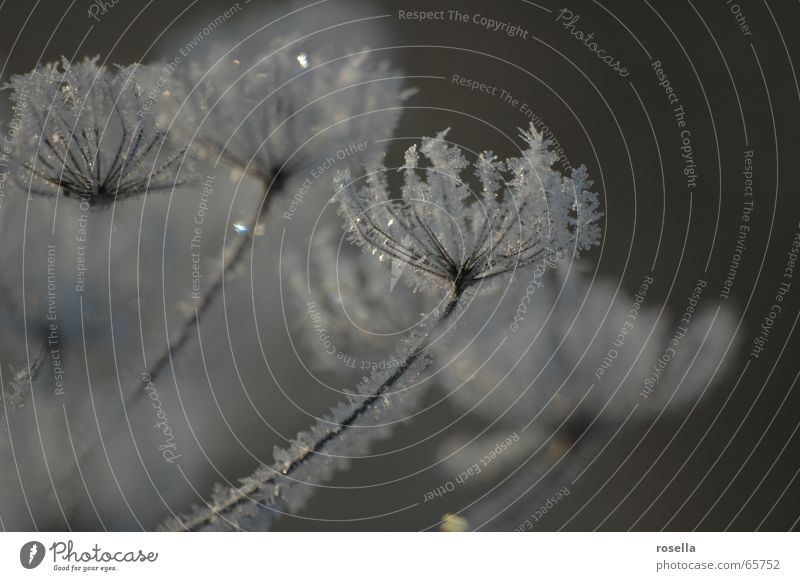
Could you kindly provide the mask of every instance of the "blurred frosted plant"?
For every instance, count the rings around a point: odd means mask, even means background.
[[[268,526],[273,515],[300,507],[316,485],[330,477],[331,472],[358,451],[365,449],[371,440],[386,433],[390,424],[400,420],[418,397],[426,369],[433,363],[432,349],[452,335],[452,325],[446,325],[460,309],[463,296],[488,278],[510,277],[517,268],[531,265],[542,253],[570,249],[574,254],[599,242],[597,195],[584,189],[590,185],[582,167],[568,181],[552,168],[555,159],[547,144],[532,129],[522,134],[528,145],[521,158],[510,159],[504,164],[496,162],[493,155],[485,152],[474,167],[484,187],[482,204],[469,204],[472,194],[458,175],[468,165],[459,147],[446,145],[441,138],[423,140],[422,151],[432,163],[427,180],[418,179],[416,147],[408,150],[402,199],[390,199],[383,168],[375,168],[367,175],[367,188],[356,190],[347,172],[339,172],[336,182],[346,229],[354,243],[381,259],[388,256],[405,262],[418,273],[421,288],[446,288],[445,304],[406,338],[396,354],[397,367],[373,372],[351,395],[308,431],[298,435],[288,450],[277,450],[273,467],[263,467],[237,487],[217,489],[210,503],[192,514],[165,524],[167,528],[178,530],[230,529]],[[448,210],[446,218],[431,210],[431,206]],[[489,208],[478,213],[474,206]]]
[[[521,157],[500,162],[492,152],[483,152],[471,167],[483,186],[480,193],[473,192],[461,174],[470,165],[458,147],[447,144],[445,130],[435,138],[424,138],[420,150],[430,164],[421,168],[417,147],[413,146],[406,151],[402,197],[391,198],[383,166],[371,167],[366,177],[367,188],[358,189],[347,171],[338,175],[337,186],[342,192],[341,210],[352,240],[367,252],[405,263],[420,283],[444,286],[453,298],[458,298],[466,291],[531,265],[546,255],[569,250],[576,254],[598,243],[600,232],[597,194],[588,190],[591,185],[584,166],[566,177],[552,167],[558,158],[532,124],[529,130],[520,132],[527,145]]]
[[[287,512],[294,512],[302,508],[319,484],[329,479],[334,471],[347,466],[350,460],[366,452],[373,441],[388,435],[392,424],[403,420],[421,395],[419,382],[426,381],[422,374],[431,361],[429,352],[418,347],[432,340],[433,326],[419,327],[396,352],[396,358],[404,360],[401,367],[376,372],[361,382],[358,388],[307,431],[299,433],[285,449],[275,448],[274,465],[261,467],[235,487],[217,486],[209,503],[180,518],[167,520],[163,527],[168,530],[209,530],[268,529],[275,518]]]
[[[319,131],[323,131],[322,141],[333,148],[325,155],[333,155],[340,143],[353,143],[367,137],[377,139],[390,136],[400,112],[399,105],[411,93],[402,91],[399,74],[390,75],[388,64],[371,62],[366,53],[326,61],[319,50],[312,53],[303,52],[303,45],[293,41],[276,41],[263,53],[234,56],[234,51],[219,44],[201,59],[187,62],[176,73],[176,79],[162,95],[171,105],[163,105],[176,116],[174,126],[193,142],[200,156],[213,160],[220,158],[242,171],[246,171],[262,182],[263,198],[251,217],[235,225],[236,236],[224,253],[221,267],[206,289],[178,333],[147,372],[153,379],[165,370],[175,352],[184,347],[199,318],[207,311],[222,291],[226,277],[237,270],[246,256],[254,236],[261,231],[272,194],[284,176],[295,164],[306,161],[306,151],[297,151]],[[379,108],[388,108],[392,114],[376,123],[366,113]],[[324,131],[329,124],[334,126],[332,131]],[[142,398],[143,390],[133,397]]]
[[[509,332],[511,321],[500,315],[489,326],[480,321],[464,325],[473,326],[476,334],[463,334],[471,340],[465,345],[453,345],[459,354],[448,368],[447,383],[456,401],[494,420],[503,413],[518,422],[537,421],[548,427],[558,426],[571,411],[578,411],[583,416],[613,423],[625,418],[634,405],[657,411],[665,406],[676,411],[695,402],[711,380],[734,334],[734,316],[726,309],[706,309],[697,312],[686,334],[679,341],[674,355],[652,391],[645,388],[656,364],[669,344],[675,331],[673,317],[667,312],[661,312],[661,305],[647,306],[647,290],[636,297],[618,291],[615,285],[605,281],[596,282],[591,286],[563,259],[554,273],[534,295],[518,332]],[[509,294],[510,302],[524,296],[528,282],[523,273]],[[629,317],[633,304],[641,305],[634,320]],[[615,355],[609,365],[608,353],[611,348]],[[502,341],[502,347],[489,356]],[[621,329],[626,331],[620,343]]]
[[[401,77],[384,62],[377,62],[365,52],[334,58],[329,50],[298,40],[281,38],[255,53],[251,44],[233,47],[219,43],[200,59],[191,61],[177,70],[176,81],[168,96],[176,110],[176,123],[193,143],[200,155],[215,163],[220,159],[260,180],[267,190],[275,179],[312,158],[333,156],[338,148],[368,139],[379,140],[390,135],[400,111],[399,106],[411,92],[403,91]],[[396,109],[389,118],[370,115],[373,110]]]
[[[159,379],[176,356],[191,345],[190,338],[197,328],[197,323],[213,305],[233,273],[239,270],[258,234],[262,233],[270,202],[286,174],[318,157],[337,157],[337,151],[359,151],[348,146],[372,140],[378,142],[391,135],[401,111],[400,105],[413,91],[402,90],[402,77],[385,62],[376,62],[365,52],[333,58],[321,47],[306,49],[303,42],[279,39],[260,52],[228,49],[227,45],[218,44],[201,58],[183,62],[159,97],[163,123],[171,125],[177,141],[191,142],[195,153],[213,163],[218,159],[259,180],[263,188],[263,197],[251,216],[234,225],[235,236],[223,251],[222,264],[213,275],[174,336],[148,367],[146,375],[152,381]],[[137,389],[129,392],[119,413],[110,420],[116,422],[125,408],[145,398],[147,383],[141,380]],[[150,86],[158,93],[160,78],[151,70]],[[371,115],[377,110],[386,112],[381,116]]]
[[[7,421],[9,413],[17,410],[23,407],[27,400],[30,388],[30,380],[28,382],[25,371],[16,371],[11,381],[4,383],[3,387],[2,398],[0,398],[0,426],[4,426]]]
[[[697,311],[686,334],[681,337],[667,368],[663,369],[654,388],[647,389],[654,370],[676,332],[674,319],[658,305],[648,306],[648,288],[641,287],[635,297],[618,291],[615,285],[602,281],[589,285],[568,261],[562,260],[533,296],[518,332],[510,332],[510,318],[500,316],[488,326],[482,321],[463,323],[475,333],[463,332],[464,343],[456,342],[437,356],[450,360],[443,376],[444,386],[458,405],[492,423],[493,429],[476,437],[447,444],[445,467],[456,472],[471,458],[478,457],[500,436],[517,429],[522,438],[513,454],[504,458],[515,465],[497,462],[491,466],[495,479],[505,476],[502,487],[463,513],[473,527],[492,521],[492,528],[504,531],[515,527],[553,492],[577,477],[615,436],[615,431],[628,421],[651,425],[661,414],[687,414],[724,370],[725,351],[735,351],[734,333],[737,322],[727,309],[709,308]],[[525,293],[528,280],[521,276],[508,298],[517,301]],[[653,285],[652,278],[646,277],[643,284]],[[615,354],[610,364],[608,355],[611,348]]]
[[[13,90],[11,96],[21,128],[15,136],[12,153],[19,166],[18,177],[22,188],[41,195],[79,198],[92,206],[102,206],[146,192],[174,187],[183,183],[178,174],[184,151],[172,149],[165,144],[165,135],[156,123],[156,111],[143,95],[144,66],[135,64],[110,70],[99,65],[97,57],[72,64],[63,58],[60,62],[43,65],[24,75],[15,75],[4,88]]]

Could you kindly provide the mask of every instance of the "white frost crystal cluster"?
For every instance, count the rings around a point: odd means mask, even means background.
[[[22,189],[37,194],[78,198],[92,206],[101,206],[148,191],[170,188],[180,184],[179,173],[184,151],[171,149],[165,142],[165,134],[156,122],[157,110],[143,88],[149,75],[142,65],[117,66],[112,70],[99,64],[96,57],[75,63],[65,60],[40,66],[27,74],[14,76],[5,88],[10,89],[20,129],[14,136],[12,155],[19,167],[17,175]]]
[[[527,146],[520,157],[499,161],[492,152],[483,152],[474,163],[468,162],[460,148],[446,141],[447,131],[423,140],[420,148],[413,146],[406,151],[402,195],[398,198],[391,197],[384,166],[370,167],[365,177],[366,187],[360,188],[347,171],[337,175],[337,188],[341,193],[341,212],[354,242],[380,259],[392,259],[406,263],[422,284],[438,283],[457,297],[469,288],[482,285],[534,263],[544,255],[566,251],[576,254],[598,243],[600,235],[597,194],[589,190],[591,186],[585,167],[575,170],[568,178],[553,167],[557,159],[548,142],[532,126],[521,134]],[[480,191],[472,190],[463,172],[470,167],[480,183]],[[427,163],[421,166],[420,151]]]

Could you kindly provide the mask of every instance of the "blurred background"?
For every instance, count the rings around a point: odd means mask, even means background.
[[[791,278],[793,241],[800,230],[793,161],[799,156],[800,90],[793,64],[800,55],[790,27],[800,16],[795,2],[573,1],[567,7],[547,1],[459,2],[457,18],[451,3],[332,0],[318,2],[138,1],[37,1],[0,7],[2,82],[46,62],[97,55],[106,63],[167,63],[191,46],[187,60],[199,59],[215,43],[235,44],[252,33],[248,48],[287,35],[313,35],[313,43],[342,56],[369,46],[372,58],[389,61],[417,92],[405,101],[395,130],[391,111],[374,121],[392,140],[365,135],[370,155],[385,151],[387,167],[400,166],[406,147],[449,126],[448,138],[469,151],[493,150],[502,158],[520,154],[519,128],[533,125],[556,136],[569,166],[587,165],[604,212],[602,246],[548,274],[548,290],[538,295],[517,350],[491,359],[528,284],[524,274],[501,299],[489,297],[470,306],[462,333],[481,339],[468,350],[440,354],[446,370],[425,382],[422,406],[385,439],[317,489],[302,512],[277,519],[274,530],[414,530],[450,528],[501,530],[780,530],[797,529],[800,507],[796,325],[799,283]],[[90,213],[86,291],[75,293],[76,231],[82,211],[72,204],[27,196],[7,185],[0,196],[2,247],[0,362],[4,394],[10,394],[39,356],[47,356],[23,406],[10,409],[0,437],[0,524],[6,530],[146,530],[208,498],[214,484],[243,479],[338,401],[367,371],[333,363],[315,334],[304,294],[310,269],[316,301],[331,301],[328,327],[332,340],[363,363],[380,361],[428,300],[400,284],[394,289],[388,269],[348,275],[343,293],[325,252],[341,244],[341,220],[330,203],[332,170],[314,182],[291,222],[282,217],[315,163],[290,171],[242,270],[226,280],[224,294],[156,385],[181,459],[165,463],[152,406],[145,400],[118,416],[124,394],[137,387],[147,360],[156,359],[192,308],[190,240],[202,186],[195,183]],[[215,182],[203,233],[202,271],[212,275],[239,222],[258,209],[262,185],[232,168],[201,164],[200,175]],[[699,281],[706,283],[688,336],[653,398],[641,398],[643,383],[672,337]],[[61,394],[47,344],[48,243],[57,245],[56,300],[64,382]],[[644,315],[608,375],[596,376],[647,277]],[[454,480],[511,435],[522,435],[477,476]],[[756,357],[752,348],[774,306],[767,342]],[[752,159],[752,198],[745,191],[745,158]],[[407,14],[440,10],[443,19],[419,21]],[[317,154],[322,160],[350,144],[339,140]],[[13,114],[5,93],[2,112],[4,137]],[[342,252],[353,261],[368,261],[343,243]],[[604,62],[595,49],[613,57],[625,74]],[[478,330],[489,319],[495,332],[487,339]],[[665,77],[679,102],[670,104]],[[486,85],[473,91],[460,78]]]

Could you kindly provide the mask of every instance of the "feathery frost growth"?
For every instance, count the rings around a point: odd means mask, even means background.
[[[13,76],[6,88],[12,90],[11,98],[20,117],[22,130],[16,135],[12,154],[19,166],[18,177],[21,187],[36,194],[79,198],[92,206],[101,206],[145,192],[173,187],[180,184],[179,171],[184,152],[171,149],[165,145],[165,135],[156,123],[156,110],[144,95],[145,66],[135,64],[110,70],[99,64],[96,57],[72,64],[64,58],[59,62],[43,65],[26,74]]]
[[[463,322],[469,342],[456,340],[436,356],[451,361],[442,375],[444,386],[459,406],[490,421],[494,428],[474,438],[449,443],[445,466],[457,472],[462,469],[466,458],[480,457],[485,449],[510,432],[520,433],[521,441],[500,461],[490,466],[498,475],[507,474],[502,487],[463,513],[472,528],[488,525],[495,530],[509,530],[519,525],[519,514],[533,514],[553,491],[574,480],[596,459],[623,423],[650,425],[665,413],[686,416],[717,380],[727,352],[734,349],[736,320],[728,308],[698,310],[675,346],[676,326],[673,316],[659,305],[647,305],[647,287],[642,287],[634,297],[620,291],[613,283],[602,281],[589,285],[572,263],[562,259],[551,274],[541,278],[517,332],[510,332],[510,318],[500,316],[488,326],[482,320]],[[521,276],[508,293],[514,301],[525,295],[528,280]],[[663,367],[664,352],[671,347],[669,366]],[[648,276],[643,284],[653,284]]]
[[[530,265],[541,253],[571,248],[575,253],[597,243],[599,237],[597,195],[584,190],[590,185],[582,168],[568,180],[552,169],[555,158],[533,128],[523,134],[529,146],[522,157],[498,164],[491,153],[484,153],[474,168],[484,187],[483,197],[470,204],[471,192],[458,175],[468,165],[459,148],[445,144],[443,132],[437,139],[424,139],[421,150],[431,162],[427,181],[418,179],[416,147],[407,151],[403,197],[399,201],[390,198],[383,169],[375,168],[367,176],[368,189],[355,190],[347,171],[337,174],[337,191],[342,194],[341,211],[352,241],[370,253],[403,261],[420,273],[420,282],[447,288],[446,305],[412,333],[397,356],[397,367],[376,371],[361,383],[356,394],[352,394],[309,431],[300,434],[287,451],[276,451],[274,467],[260,469],[240,486],[217,490],[210,504],[191,515],[165,524],[173,530],[192,530],[266,527],[274,514],[299,508],[315,485],[329,478],[334,468],[356,451],[363,450],[374,437],[385,434],[389,423],[400,419],[424,379],[423,374],[433,361],[432,348],[452,333],[452,326],[444,325],[458,310],[466,290],[488,278],[510,275],[518,268]],[[448,211],[444,217],[430,207]],[[474,207],[489,208],[478,213]]]
[[[299,510],[320,483],[327,481],[335,470],[346,466],[348,460],[366,452],[373,441],[388,435],[391,424],[403,420],[420,395],[423,372],[431,362],[430,350],[419,346],[431,343],[434,326],[418,330],[405,340],[396,357],[403,360],[402,367],[378,371],[360,383],[356,393],[352,393],[307,431],[299,433],[287,449],[276,448],[274,455],[275,462],[271,467],[263,466],[235,487],[217,487],[208,506],[196,508],[192,514],[167,521],[163,527],[168,530],[267,530],[273,519],[282,514]]]
[[[173,80],[159,96],[160,120],[165,125],[169,124],[175,140],[192,144],[194,153],[212,163],[218,159],[260,180],[264,189],[260,204],[225,251],[221,265],[176,334],[147,369],[148,381],[158,379],[179,352],[186,349],[199,320],[209,311],[221,294],[225,283],[243,262],[257,234],[261,232],[272,200],[285,173],[323,150],[325,156],[363,141],[362,135],[378,142],[392,133],[400,113],[399,104],[414,92],[402,89],[402,77],[385,62],[373,62],[367,51],[336,58],[326,57],[324,49],[295,40],[275,40],[266,51],[253,52],[251,44],[233,49],[224,44],[216,44],[201,58],[187,61],[174,71]],[[126,395],[125,407],[143,399],[147,382],[141,381],[138,389]],[[149,85],[155,93],[163,83],[152,68]],[[376,117],[374,111],[384,111],[383,115]]]
[[[591,185],[584,166],[565,177],[553,167],[558,158],[532,124],[528,131],[520,132],[527,145],[521,157],[499,161],[492,152],[483,152],[473,165],[468,162],[459,148],[445,141],[447,131],[423,140],[419,150],[429,163],[422,167],[416,144],[406,151],[402,195],[399,199],[390,196],[384,167],[372,166],[365,177],[367,187],[358,189],[348,172],[337,175],[337,188],[342,194],[341,210],[353,241],[382,260],[389,258],[405,262],[423,284],[439,283],[457,298],[467,289],[532,264],[544,255],[569,250],[576,254],[598,243],[600,234],[597,194],[588,190]],[[470,165],[480,182],[483,191],[474,192],[461,174]]]
[[[289,165],[305,158],[304,143],[323,131],[316,144],[324,143],[333,151],[343,143],[355,143],[362,134],[378,139],[392,133],[399,113],[399,103],[411,93],[402,90],[400,76],[389,74],[388,63],[371,63],[366,53],[328,60],[321,56],[320,51],[304,52],[302,43],[282,40],[273,43],[265,53],[254,54],[216,44],[204,58],[185,63],[176,73],[177,81],[161,95],[167,99],[163,109],[174,114],[176,131],[188,130],[187,139],[193,142],[198,155],[212,161],[219,158],[242,171],[246,171],[264,183],[263,200],[251,218],[243,224],[239,235],[226,251],[218,274],[212,280],[178,334],[149,370],[150,377],[154,378],[165,370],[175,352],[185,345],[198,320],[211,306],[222,291],[225,278],[241,265],[266,215],[278,180]],[[384,117],[379,124],[370,121],[369,112],[381,108],[396,109],[389,120]],[[333,124],[333,131],[325,131],[326,124]]]
[[[264,50],[255,53],[249,46],[231,48],[225,44],[217,44],[202,58],[191,61],[176,72],[176,82],[167,96],[176,115],[176,127],[185,131],[200,155],[215,163],[219,158],[269,185],[277,174],[303,162],[311,150],[324,144],[329,148],[325,155],[367,136],[373,140],[388,137],[394,126],[386,117],[377,118],[369,113],[378,110],[397,111],[392,114],[394,122],[399,115],[399,104],[412,93],[403,90],[401,77],[384,62],[375,62],[366,51],[334,58],[321,47],[306,45],[305,41],[282,38],[273,42]]]

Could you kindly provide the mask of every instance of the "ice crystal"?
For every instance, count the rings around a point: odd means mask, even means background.
[[[390,195],[385,167],[377,165],[369,168],[365,179],[367,186],[360,189],[347,171],[337,174],[337,188],[341,194],[341,210],[352,240],[369,253],[406,263],[423,283],[440,283],[456,296],[471,288],[530,265],[545,255],[568,250],[575,254],[597,243],[600,235],[597,194],[588,190],[591,185],[585,167],[578,168],[567,178],[554,168],[556,157],[547,141],[531,125],[528,131],[520,132],[527,145],[522,156],[500,162],[492,152],[483,152],[473,164],[469,163],[460,148],[446,142],[447,131],[423,140],[420,148],[413,146],[406,151],[402,195],[398,199]],[[462,172],[471,165],[483,191],[473,191]],[[420,152],[429,163],[421,167]]]
[[[26,74],[13,76],[6,88],[12,90],[11,98],[22,129],[15,135],[12,154],[19,165],[18,177],[23,188],[37,194],[80,198],[92,206],[100,206],[145,192],[174,187],[182,182],[178,175],[184,151],[170,149],[165,143],[165,135],[156,122],[156,104],[145,96],[143,79],[148,75],[142,65],[117,66],[113,71],[99,64],[97,57],[72,64],[64,58],[59,62],[43,65]]]

